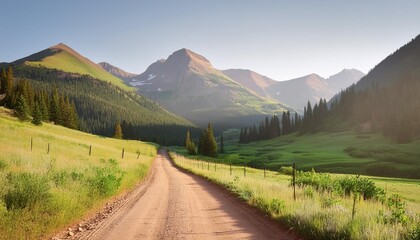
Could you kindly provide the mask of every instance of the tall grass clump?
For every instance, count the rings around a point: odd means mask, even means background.
[[[417,239],[418,233],[420,206],[420,202],[410,202],[410,208],[407,204],[408,200],[397,194],[399,190],[419,191],[420,185],[405,184],[402,180],[397,186],[401,189],[387,189],[377,186],[375,181],[367,177],[350,175],[335,175],[324,173],[297,171],[296,176],[296,200],[294,200],[293,185],[291,181],[290,170],[286,168],[278,172],[266,171],[266,175],[262,170],[246,168],[246,177],[243,173],[244,166],[232,166],[232,174],[229,165],[215,164],[218,168],[201,168],[200,160],[187,158],[173,153],[169,153],[177,166],[199,175],[225,187],[240,198],[269,216],[287,226],[292,228],[301,235],[309,239]],[[404,192],[406,197],[410,195]]]

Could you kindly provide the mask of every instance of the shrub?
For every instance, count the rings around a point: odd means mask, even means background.
[[[93,173],[91,177],[87,179],[89,188],[92,194],[101,196],[101,197],[105,196],[109,196],[113,194],[117,191],[121,184],[123,173],[120,169],[116,160],[112,159],[109,159],[105,167],[96,167],[92,169]],[[105,162],[104,160],[101,161]]]
[[[47,178],[31,173],[19,173],[17,174],[11,174],[8,176],[8,180],[12,187],[11,187],[4,197],[4,201],[6,205],[7,210],[20,209],[26,208],[31,209],[38,203],[44,203],[49,201],[51,196],[49,192],[50,187]]]
[[[281,174],[287,175],[291,175],[289,176],[293,175],[293,167],[287,166],[289,167],[283,166],[281,167],[280,168],[278,172]]]

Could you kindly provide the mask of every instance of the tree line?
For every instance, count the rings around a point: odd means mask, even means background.
[[[342,131],[355,130],[361,132],[378,132],[394,140],[399,143],[407,143],[412,141],[420,135],[420,102],[417,95],[420,91],[420,82],[408,77],[400,79],[394,83],[383,86],[373,85],[363,90],[356,90],[355,84],[341,92],[336,98],[331,101],[329,106],[325,99],[321,99],[313,108],[309,101],[305,107],[303,117],[296,114],[291,118],[288,112],[283,113],[281,123],[279,124],[276,116],[261,122],[258,128],[255,125],[249,128],[241,129],[239,143],[247,143],[253,141],[265,140],[278,136],[298,132],[299,134],[336,131]],[[281,126],[281,134],[278,132]]]
[[[56,87],[54,87],[51,93],[32,87],[32,84],[27,80],[22,79],[14,81],[13,72],[11,66],[6,71],[3,67],[0,76],[0,93],[3,94],[3,98],[0,102],[2,105],[10,109],[13,109],[16,116],[20,121],[27,121],[32,119],[33,124],[40,125],[44,122],[51,122],[55,124],[64,126],[73,129],[79,129],[79,119],[74,102],[75,101],[70,101],[69,97],[59,93]]]
[[[241,128],[239,139],[239,143],[247,143],[255,141],[266,140],[280,136],[298,132],[302,133],[313,132],[320,130],[321,122],[328,114],[328,109],[326,100],[321,98],[319,102],[312,108],[310,101],[304,108],[304,115],[302,116],[295,112],[293,115],[288,111],[282,112],[281,119],[275,115],[270,118],[267,116],[264,121],[260,122],[258,126],[255,123],[252,127],[246,128]]]

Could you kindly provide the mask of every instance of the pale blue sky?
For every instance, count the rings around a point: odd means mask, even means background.
[[[0,36],[0,62],[12,61],[61,42],[65,43],[95,62],[106,61],[130,72],[141,73],[153,62],[161,58],[165,58],[173,52],[185,47],[205,56],[219,69],[236,68],[244,68],[253,70],[277,80],[284,80],[312,73],[317,73],[325,77],[335,73],[344,68],[356,68],[366,72],[385,57],[420,33],[420,1],[414,0],[312,1],[292,0],[288,1],[208,0],[129,1],[59,0],[14,0],[1,2],[0,20],[2,32]]]

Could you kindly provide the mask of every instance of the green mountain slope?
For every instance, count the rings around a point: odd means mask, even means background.
[[[83,75],[85,74],[101,80],[109,82],[125,90],[130,90],[131,88],[126,85],[122,80],[118,78],[106,71],[100,66],[96,64],[87,58],[84,57],[66,45],[62,43],[59,44],[24,58],[17,60],[11,64],[25,64],[29,66],[40,66],[48,68],[53,69],[61,70],[65,72],[75,73]]]

